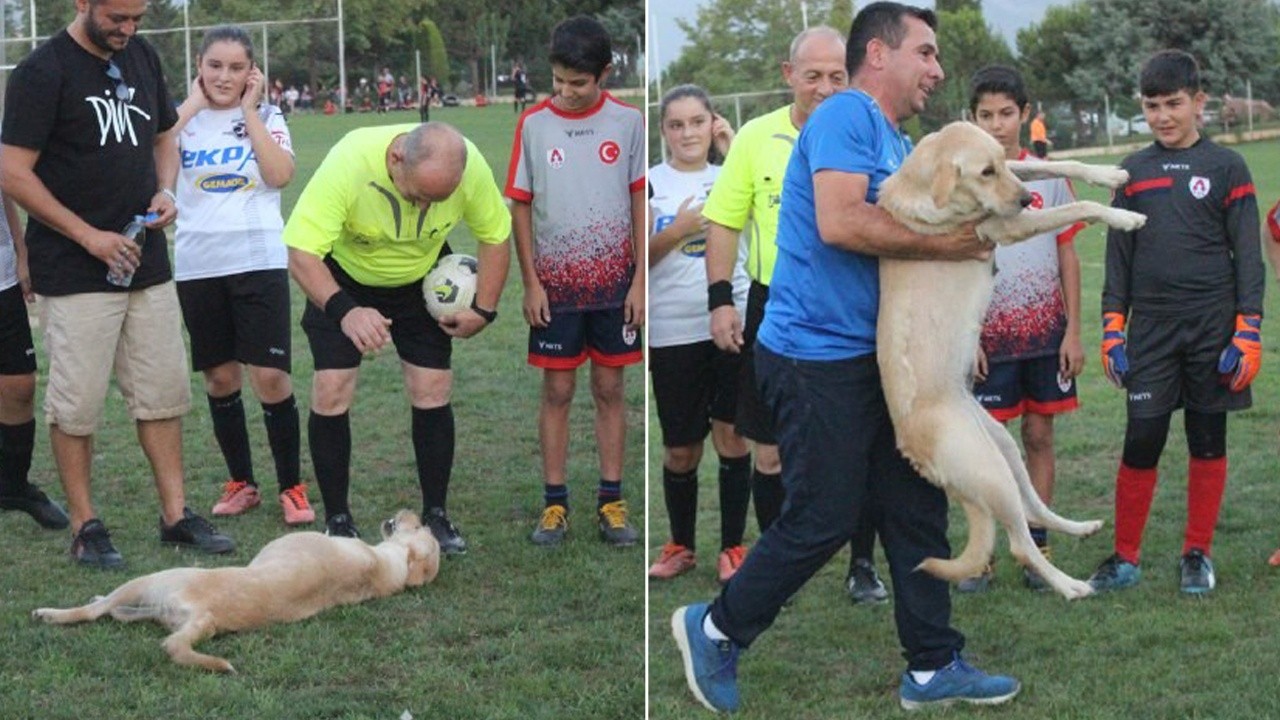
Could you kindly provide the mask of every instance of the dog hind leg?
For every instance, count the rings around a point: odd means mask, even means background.
[[[1064,518],[1053,511],[1043,502],[1031,483],[1030,477],[1016,442],[1004,426],[984,412],[981,416],[984,428],[1004,457],[1016,481],[1028,521],[1044,527],[1049,530],[1063,533],[1077,537],[1086,537],[1098,531],[1102,526],[1102,521],[1097,520],[1085,521],[1075,521]]]
[[[234,668],[227,660],[195,651],[193,645],[216,634],[216,626],[213,618],[209,613],[193,614],[170,635],[164,641],[162,645],[176,664],[200,667],[214,672],[235,673]]]
[[[951,559],[925,558],[916,568],[953,584],[981,573],[990,559],[995,543],[995,525],[991,514],[984,508],[962,496],[953,495],[963,508],[968,521],[969,534],[966,546],[959,556]]]
[[[148,577],[141,577],[125,583],[106,596],[95,597],[93,601],[85,605],[68,609],[40,608],[32,611],[32,617],[52,624],[69,624],[96,620],[105,614],[110,613],[115,617],[118,606],[137,604],[144,596],[149,583]]]

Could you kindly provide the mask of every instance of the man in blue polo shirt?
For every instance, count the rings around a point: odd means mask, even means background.
[[[913,569],[926,557],[949,557],[946,495],[916,474],[898,452],[883,395],[876,358],[875,327],[879,301],[878,256],[959,260],[989,256],[990,249],[968,226],[950,235],[922,236],[903,227],[874,205],[881,182],[895,171],[912,146],[898,125],[919,112],[944,75],[937,58],[934,12],[891,2],[876,2],[863,9],[853,23],[846,49],[852,88],[829,98],[813,113],[799,137],[784,179],[776,264],[765,319],[759,333],[756,366],[761,393],[775,416],[788,504],[714,603],[680,607],[672,617],[673,633],[683,654],[687,683],[697,699],[713,711],[737,709],[736,664],[738,653],[770,626],[785,602],[851,537],[864,503],[873,505],[893,580],[895,621],[908,666],[900,679],[899,702],[907,710],[959,701],[994,705],[1012,699],[1021,687],[1013,678],[987,675],[961,659],[964,636],[950,625],[950,597],[947,583]]]

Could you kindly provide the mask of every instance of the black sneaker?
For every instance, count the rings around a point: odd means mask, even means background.
[[[467,553],[467,543],[458,530],[448,518],[443,508],[430,508],[422,517],[423,523],[428,527],[439,543],[441,552],[447,555],[461,555]]]
[[[360,538],[360,534],[358,531],[350,514],[346,513],[340,513],[326,519],[326,526],[325,535],[333,537]]]
[[[1203,595],[1212,591],[1216,584],[1215,574],[1211,561],[1202,550],[1195,548],[1182,557],[1180,563],[1180,590],[1184,593],[1195,595]]]
[[[0,510],[15,510],[24,512],[31,516],[38,524],[47,529],[63,529],[69,526],[69,519],[65,510],[58,504],[48,498],[46,494],[33,485],[29,484],[19,495],[0,495]]]
[[[162,517],[160,521],[160,542],[194,548],[212,554],[230,553],[235,549],[235,543],[231,538],[219,533],[215,527],[202,517],[184,507],[183,518],[172,526],[165,526]]]
[[[853,602],[859,604],[877,604],[887,601],[889,594],[883,583],[880,579],[873,564],[868,559],[859,558],[852,564],[846,582],[847,592]]]
[[[108,530],[100,520],[95,518],[86,522],[75,535],[69,552],[80,564],[105,569],[121,568],[124,564],[124,559],[112,544]]]

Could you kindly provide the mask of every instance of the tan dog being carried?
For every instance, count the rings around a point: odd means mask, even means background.
[[[1056,569],[1035,546],[1026,522],[1075,536],[1086,536],[1100,529],[1101,521],[1076,522],[1058,516],[1041,501],[1032,486],[1017,445],[1005,428],[985,411],[971,393],[971,380],[983,318],[994,287],[993,261],[935,261],[879,259],[881,293],[877,332],[878,359],[885,395],[901,452],[924,477],[961,502],[969,523],[968,545],[956,559],[926,558],[920,568],[952,583],[980,573],[994,548],[996,519],[1007,529],[1012,555],[1046,580],[1059,593],[1072,600],[1092,593],[1089,585]],[[908,228],[923,234],[948,233],[965,223],[977,222],[978,235],[994,243],[1010,244],[1079,222],[1102,222],[1128,231],[1144,225],[1146,216],[1085,201],[1042,210],[1024,211],[1032,197],[1018,180],[1064,177],[1115,188],[1128,180],[1123,169],[1071,162],[1007,161],[999,143],[975,125],[958,121],[924,138],[896,172],[882,184],[877,204]]]
[[[193,644],[220,633],[233,632],[306,618],[330,607],[386,596],[430,582],[436,577],[439,566],[439,545],[430,531],[422,527],[417,514],[403,509],[382,525],[383,542],[374,547],[354,538],[329,537],[317,532],[290,533],[267,544],[247,566],[211,569],[175,568],[136,578],[90,604],[70,609],[41,608],[33,611],[33,617],[59,624],[93,621],[107,613],[119,621],[153,620],[173,631],[162,643],[174,662],[221,672],[235,672],[227,660],[194,651]]]

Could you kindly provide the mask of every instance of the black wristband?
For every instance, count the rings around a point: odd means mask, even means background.
[[[344,290],[340,289],[326,301],[323,310],[324,314],[329,318],[340,325],[343,318],[351,311],[359,307],[358,303]]]
[[[483,318],[486,322],[486,324],[491,324],[496,320],[497,314],[497,310],[487,310],[480,307],[477,303],[477,299],[473,297],[470,307],[474,312]]]
[[[708,310],[713,311],[719,307],[729,305],[734,305],[733,288],[732,283],[727,280],[719,280],[708,285]]]

